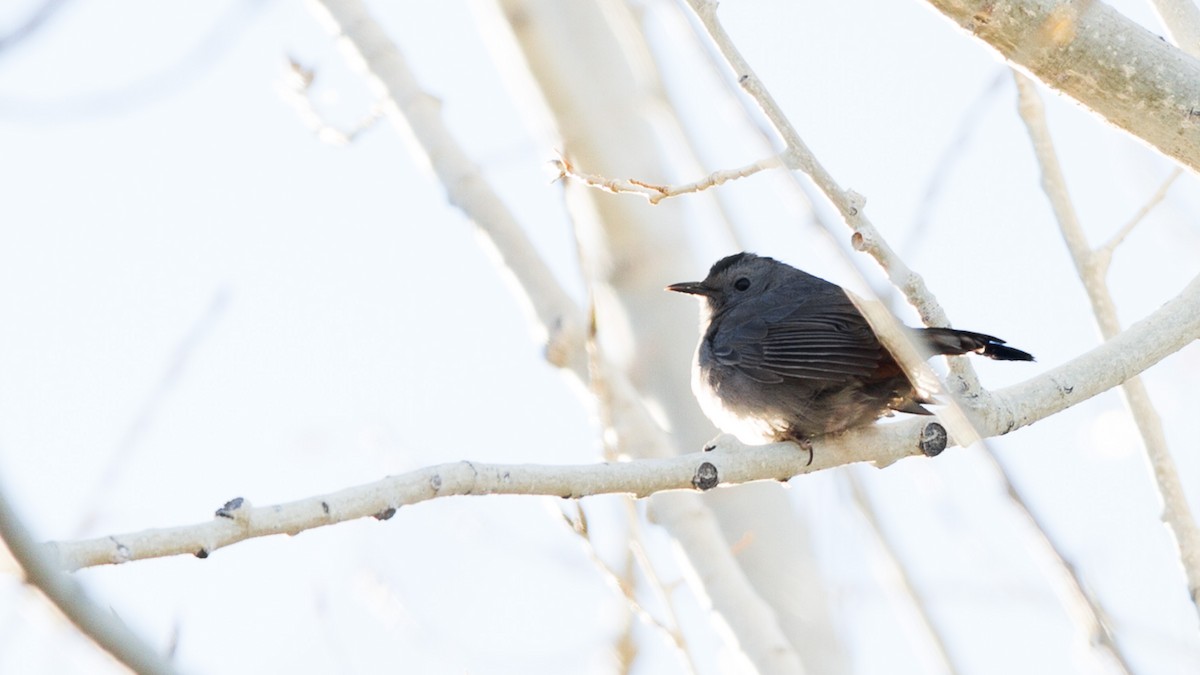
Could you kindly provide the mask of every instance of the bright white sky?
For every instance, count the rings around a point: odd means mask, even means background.
[[[32,38],[0,54],[0,481],[41,538],[65,539],[201,521],[235,495],[261,505],[298,498],[453,459],[578,464],[600,457],[595,425],[567,382],[547,364],[467,223],[392,127],[382,123],[345,149],[318,143],[276,92],[288,55],[317,70],[315,96],[334,121],[349,126],[372,104],[371,94],[306,7],[296,2],[69,4]],[[177,642],[177,660],[187,672],[606,672],[625,607],[559,517],[556,498],[450,499],[402,510],[388,523],[362,522],[235,545],[204,560],[178,558],[82,571],[77,577],[156,646]],[[841,3],[725,2],[720,9],[730,31],[816,153],[841,183],[866,196],[871,218],[935,292],[957,325],[999,335],[1038,356],[1038,364],[980,364],[985,385],[1004,387],[1068,360],[1098,343],[1083,293],[1042,194],[1010,77],[998,61],[921,3],[855,0]],[[1119,634],[1143,673],[1200,671],[1200,631],[1157,511],[1139,444],[1116,394],[1110,393],[996,443],[1017,481],[1112,612]],[[957,449],[932,462],[909,460],[882,472],[857,467],[967,672],[1093,672],[1094,661],[1065,647],[1071,633],[1028,537],[981,458]],[[440,97],[451,128],[531,234],[567,288],[583,300],[570,230],[546,164],[556,153],[534,138],[491,62],[472,3],[371,3],[428,91]],[[807,515],[859,673],[927,671],[929,654],[842,482],[833,473],[794,480],[789,494]],[[1171,171],[1171,165],[1071,104],[1047,95],[1050,121],[1081,218],[1093,242],[1103,241],[1133,214]],[[1198,272],[1200,191],[1187,175],[1119,251],[1109,278],[1126,325],[1155,309]],[[703,145],[704,172],[746,164],[764,153],[728,129],[737,113],[695,66],[700,53],[670,4],[653,0],[645,11],[658,56],[673,69],[666,85]],[[808,226],[787,180],[775,174],[725,186],[722,195],[747,246],[850,285],[853,271]],[[0,673],[121,672],[14,579],[0,577]],[[1146,375],[1194,508],[1200,503],[1200,420],[1194,388],[1200,355],[1194,344]],[[640,627],[644,657],[635,672],[673,672],[680,663],[657,636]],[[717,645],[701,672],[736,672],[718,629],[687,624],[695,638]],[[586,500],[602,543],[620,520],[618,499]],[[662,533],[646,525],[669,584],[679,578]],[[40,3],[27,0],[0,7],[0,35]],[[1162,33],[1142,2],[1113,2],[1125,14]],[[701,238],[696,278],[726,249]],[[701,222],[714,202],[699,196],[691,204]],[[681,614],[699,602],[680,590]],[[694,346],[678,346],[682,373]]]

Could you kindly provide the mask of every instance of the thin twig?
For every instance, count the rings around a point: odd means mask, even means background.
[[[580,525],[583,521],[581,515],[573,517],[563,512],[564,520],[584,545],[585,550],[592,562],[605,578],[624,598],[632,611],[645,625],[660,632],[669,642],[682,651],[686,651],[686,643],[677,626],[668,626],[648,611],[637,598],[637,593],[629,577],[618,573],[601,558],[585,526]],[[583,514],[582,508],[577,504],[577,514]],[[631,558],[633,552],[627,551]]]
[[[200,315],[180,338],[158,379],[140,404],[135,415],[126,427],[89,493],[82,503],[83,518],[75,529],[78,536],[91,530],[99,514],[99,508],[105,494],[111,492],[118,483],[121,472],[146,430],[150,428],[159,409],[179,382],[188,363],[226,311],[230,302],[231,292],[227,287],[219,287],[213,294],[208,304]]]
[[[936,160],[928,177],[909,229],[909,234],[900,246],[909,251],[915,251],[924,240],[932,213],[939,202],[940,193],[944,190],[959,160],[964,157],[966,147],[986,116],[986,112],[1001,91],[1006,79],[1008,69],[998,65],[992,78],[961,114],[956,128]]]
[[[29,14],[26,19],[6,34],[0,35],[0,52],[10,49],[37,32],[56,12],[66,5],[66,0],[43,0],[40,5]]]
[[[687,672],[693,673],[697,672],[696,666],[687,647],[687,642],[681,631],[672,605],[664,603],[670,613],[671,625],[666,624],[647,610],[638,599],[631,574],[619,574],[601,558],[590,536],[582,506],[576,505],[578,515],[575,519],[564,513],[564,519],[581,539],[592,562],[615,589],[622,594],[633,614],[649,627],[656,630],[674,647],[680,652],[687,668]],[[634,563],[641,567],[647,578],[663,599],[667,600],[667,594],[644,555],[639,558],[632,534],[626,552],[629,565],[628,572],[632,572]],[[631,518],[631,527],[636,524],[637,517],[635,513]]]
[[[1107,241],[1096,249],[1092,255],[1103,256],[1106,260],[1110,258],[1115,250],[1145,217],[1164,200],[1170,188],[1183,173],[1183,169],[1176,166],[1154,193],[1125,225]]]
[[[859,477],[855,472],[849,471],[842,474],[849,484],[851,492],[859,511],[878,540],[886,557],[892,564],[900,581],[900,585],[909,597],[926,632],[929,636],[934,648],[946,671],[952,674],[962,672],[951,656],[944,637],[932,619],[928,607],[928,601],[916,586],[897,552],[897,548],[881,522],[878,513],[866,492]]]
[[[765,170],[783,167],[783,162],[780,156],[774,155],[738,168],[716,171],[695,182],[679,185],[663,185],[649,183],[635,179],[615,179],[577,171],[567,158],[563,157],[553,162],[560,178],[569,178],[580,181],[591,187],[618,194],[623,193],[640,195],[644,197],[652,204],[656,204],[665,199],[685,194],[700,192],[733,180],[744,178]]]
[[[295,109],[298,117],[314,134],[322,142],[342,146],[350,144],[361,134],[375,125],[384,115],[383,103],[377,102],[372,105],[361,119],[347,130],[340,129],[329,123],[317,109],[311,97],[310,89],[315,77],[315,71],[305,67],[293,58],[289,58],[287,66],[279,85],[279,91],[282,98]]]
[[[1098,597],[1084,582],[1078,568],[1050,534],[1046,526],[1033,510],[1022,493],[1011,479],[1011,473],[991,444],[984,442],[985,456],[989,459],[1001,481],[1010,502],[1032,528],[1054,563],[1059,581],[1051,585],[1062,594],[1062,602],[1077,622],[1087,624],[1089,643],[1098,643],[1114,660],[1120,671],[1127,674],[1133,671],[1113,632],[1108,612]]]

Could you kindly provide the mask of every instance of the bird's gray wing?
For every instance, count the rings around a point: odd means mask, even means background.
[[[789,379],[842,383],[855,379],[870,378],[878,372],[886,353],[864,318],[840,290],[839,297],[812,298],[800,304],[790,303],[774,310],[731,321],[739,317],[728,317],[712,337],[712,355],[721,364],[734,367],[747,376],[762,383],[779,383]]]

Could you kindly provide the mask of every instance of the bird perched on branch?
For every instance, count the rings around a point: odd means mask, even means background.
[[[930,393],[913,385],[843,288],[774,259],[742,252],[715,262],[704,281],[671,284],[668,290],[700,296],[701,304],[701,335],[693,362],[692,389],[706,415],[722,430],[746,442],[794,440],[810,451],[813,437],[871,423],[892,411],[930,415],[924,404],[933,403]],[[908,328],[908,336],[925,352],[936,355],[959,355],[972,352],[997,360],[1032,361],[1032,354],[1007,346],[1003,340],[986,334],[947,328]]]

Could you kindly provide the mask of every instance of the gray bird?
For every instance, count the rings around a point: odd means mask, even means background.
[[[922,404],[934,401],[910,382],[843,288],[774,259],[740,252],[715,262],[704,281],[668,285],[667,290],[701,296],[701,335],[693,363],[692,388],[705,414],[722,430],[748,443],[789,440],[797,442],[810,451],[813,437],[871,423],[892,411],[931,415]],[[913,340],[931,354],[957,355],[973,352],[998,360],[1033,361],[1033,355],[1005,345],[1004,341],[990,335],[947,328],[910,329]]]

